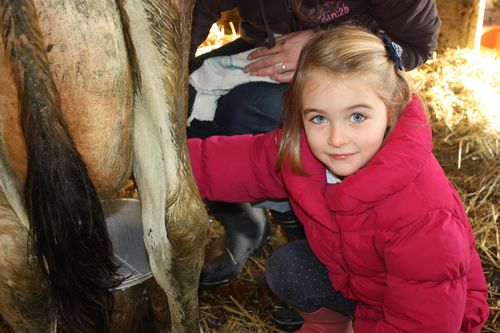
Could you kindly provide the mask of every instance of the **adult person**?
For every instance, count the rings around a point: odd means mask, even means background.
[[[218,100],[214,121],[201,121],[194,119],[188,128],[188,137],[204,138],[215,135],[257,134],[276,129],[282,122],[283,105],[282,95],[294,75],[299,55],[303,47],[310,39],[324,31],[328,27],[351,21],[374,30],[383,30],[396,43],[400,45],[403,51],[401,60],[405,69],[410,70],[423,63],[437,46],[437,39],[440,23],[434,0],[266,0],[199,0],[195,3],[192,33],[190,71],[198,69],[205,59],[217,56],[232,55],[255,48],[249,55],[250,64],[245,68],[250,75],[270,77],[281,84],[265,82],[251,82],[236,86]],[[214,215],[222,222],[226,231],[226,250],[203,270],[200,283],[203,287],[225,282],[238,274],[251,253],[258,247],[269,231],[268,222],[264,216],[248,205],[212,203],[210,207]],[[222,11],[238,8],[240,20],[240,38],[200,57],[194,58],[196,49],[206,37],[212,24],[218,20]],[[285,206],[270,211],[293,239],[301,238],[301,227],[292,211]],[[190,86],[190,100],[191,106],[196,92]]]
[[[203,198],[241,202],[254,201],[266,198],[288,198],[306,230],[307,239],[288,243],[276,251],[266,262],[266,281],[274,293],[297,308],[305,319],[300,333],[350,333],[352,317],[356,333],[403,332],[478,333],[488,318],[487,287],[471,226],[459,195],[447,178],[432,151],[432,133],[422,102],[413,92],[402,70],[400,48],[385,35],[379,36],[358,27],[345,25],[329,30],[305,46],[298,62],[296,74],[286,95],[286,114],[283,129],[259,135],[217,136],[206,139],[189,139],[188,143],[196,182]]]

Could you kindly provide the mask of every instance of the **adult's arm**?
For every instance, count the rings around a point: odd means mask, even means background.
[[[276,170],[275,165],[277,154],[277,141],[276,132],[268,133],[254,136],[250,135],[228,136],[214,136],[204,140],[198,139],[189,139],[188,143],[192,168],[200,193],[203,198],[215,201],[238,202],[253,202],[265,199],[285,199],[287,195],[280,172]]]
[[[425,62],[429,57],[432,51],[436,49],[437,45],[438,35],[441,24],[436,7],[435,0],[371,0],[371,6],[370,13],[383,30],[390,36],[392,40],[400,45],[403,49],[402,62],[406,70],[410,70],[415,68]]]

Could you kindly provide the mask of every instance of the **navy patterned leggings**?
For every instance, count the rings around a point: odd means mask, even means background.
[[[267,283],[270,288],[280,299],[293,306],[305,312],[314,312],[323,306],[348,316],[353,316],[355,311],[356,301],[345,298],[333,288],[328,276],[327,268],[315,257],[306,240],[300,240],[285,244],[273,253],[266,261],[266,271],[265,269]]]

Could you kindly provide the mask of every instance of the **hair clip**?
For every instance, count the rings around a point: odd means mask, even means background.
[[[402,47],[396,43],[391,41],[389,37],[385,34],[384,34],[382,38],[384,44],[389,56],[399,70],[403,70],[403,67],[401,58],[403,51]]]

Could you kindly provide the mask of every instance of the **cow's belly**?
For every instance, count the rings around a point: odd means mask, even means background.
[[[105,197],[117,189],[128,177],[131,171],[132,155],[132,108],[133,90],[129,62],[122,30],[114,0],[80,1],[77,6],[73,1],[57,0],[36,0],[41,29],[45,40],[51,71],[61,99],[61,109],[75,143],[88,169],[91,178],[99,193]],[[12,164],[17,173],[22,176],[25,172],[26,162],[24,144],[20,135],[17,113],[17,101],[13,101],[8,108],[10,126],[8,130],[14,132],[15,136],[7,140],[7,149],[12,158]],[[0,53],[0,64],[4,55]]]

